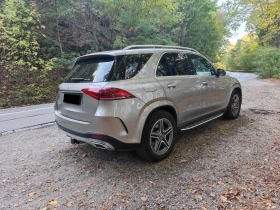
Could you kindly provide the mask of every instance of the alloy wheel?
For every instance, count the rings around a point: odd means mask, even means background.
[[[238,94],[235,94],[232,98],[231,110],[233,115],[236,116],[238,114],[240,107],[240,98]]]
[[[153,125],[150,136],[150,145],[154,153],[158,155],[161,155],[168,151],[172,143],[173,139],[173,128],[172,123],[167,119],[164,118],[160,119]]]

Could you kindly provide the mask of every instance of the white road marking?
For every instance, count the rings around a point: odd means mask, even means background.
[[[35,109],[23,111],[17,111],[12,113],[0,114],[0,116],[2,116],[14,114],[22,113],[26,112],[30,112],[39,110],[43,110],[52,108],[53,110],[53,107],[47,107],[45,108]]]

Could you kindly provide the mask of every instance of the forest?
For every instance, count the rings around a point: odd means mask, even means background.
[[[243,0],[225,1],[221,6],[214,0],[98,0],[0,0],[0,108],[30,104],[50,102],[54,100],[56,86],[59,84],[72,66],[76,57],[89,53],[107,50],[120,49],[133,44],[154,44],[187,46],[195,49],[207,57],[218,67],[231,70],[256,71],[263,77],[280,77],[280,23],[279,0]],[[238,28],[242,22],[246,22],[246,27],[248,35],[239,40],[235,45],[229,43],[229,39]]]

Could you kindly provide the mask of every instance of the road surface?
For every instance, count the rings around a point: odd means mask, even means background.
[[[0,133],[17,131],[18,130],[40,125],[46,124],[55,122],[54,121],[54,108],[53,110],[54,104],[53,103],[49,104],[46,104],[30,106],[15,108],[4,109],[0,109]]]
[[[54,112],[53,108],[54,104],[53,103],[49,104],[45,104],[16,108],[4,109],[0,109],[0,133],[12,132],[17,131],[22,129],[26,129],[34,126],[47,124],[50,123],[54,123]],[[241,83],[245,81],[255,79],[258,75],[251,73],[243,73],[231,72],[227,72],[227,74],[238,79]]]

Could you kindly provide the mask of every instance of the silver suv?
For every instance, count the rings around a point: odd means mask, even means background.
[[[130,46],[120,50],[101,52],[85,55],[78,58],[73,69],[58,88],[55,106],[55,116],[58,127],[70,137],[72,143],[86,142],[98,148],[112,150],[136,150],[141,157],[151,161],[158,161],[167,157],[172,152],[177,135],[177,130],[187,130],[222,116],[235,120],[239,115],[241,106],[242,94],[241,86],[238,80],[226,75],[224,70],[215,68],[207,59],[194,49],[174,46],[141,45],[139,46]]]

